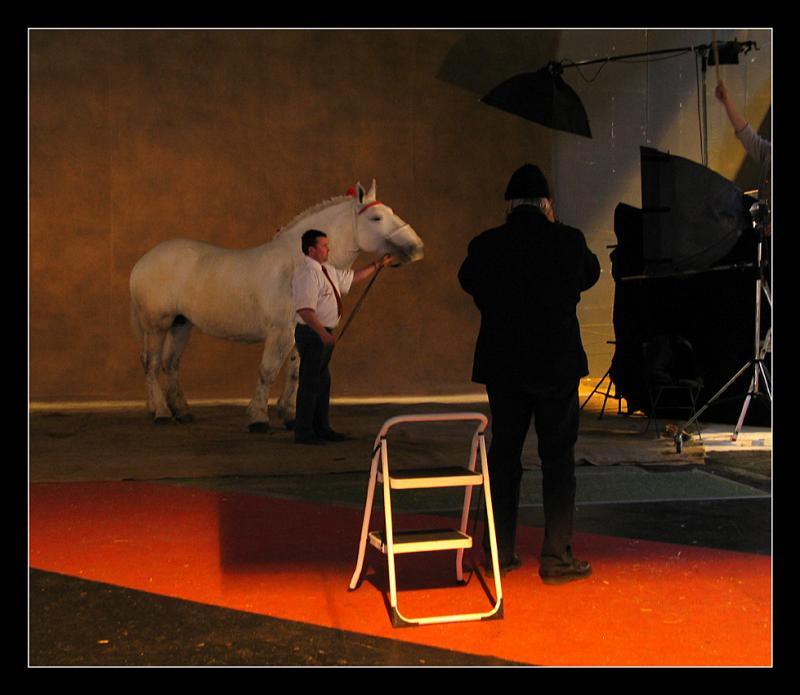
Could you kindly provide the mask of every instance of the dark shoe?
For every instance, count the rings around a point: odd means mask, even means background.
[[[592,565],[587,561],[583,561],[574,559],[569,563],[546,566],[541,566],[539,572],[541,578],[543,583],[552,585],[565,583],[586,578],[592,574]]]
[[[316,445],[318,446],[327,444],[325,440],[319,437],[311,435],[313,436],[295,436],[294,442],[295,444],[312,445]]]
[[[328,432],[318,435],[321,439],[332,442],[352,441],[354,438],[346,434],[338,432],[332,430]]]
[[[507,562],[500,562],[500,576],[502,577],[509,572],[519,568],[522,564],[520,558],[515,554],[511,560]],[[484,571],[488,577],[494,577],[493,565],[490,559],[484,563]]]

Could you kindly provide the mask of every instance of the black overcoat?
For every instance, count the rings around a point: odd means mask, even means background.
[[[476,382],[510,390],[534,391],[578,380],[589,373],[587,359],[582,343],[576,309],[581,293],[594,285],[601,274],[598,259],[589,249],[580,230],[558,223],[551,223],[535,207],[523,206],[512,211],[504,225],[485,231],[470,242],[467,257],[460,267],[458,278],[463,289],[472,296],[481,314],[481,323],[475,350],[472,379]]]

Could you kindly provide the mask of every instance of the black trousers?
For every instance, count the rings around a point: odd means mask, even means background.
[[[509,563],[514,554],[522,472],[521,456],[525,440],[533,418],[538,439],[538,452],[543,472],[543,498],[545,522],[545,536],[541,552],[541,562],[544,567],[571,561],[573,522],[576,490],[574,449],[577,439],[579,422],[578,381],[535,392],[515,392],[486,385],[492,417],[492,439],[488,454],[491,488],[500,564]],[[488,549],[488,538],[484,537],[484,547]]]
[[[312,328],[299,323],[295,329],[295,340],[300,358],[299,377],[296,405],[295,437],[299,438],[320,435],[330,432],[329,411],[331,380],[329,365],[334,347],[324,345],[318,334]]]

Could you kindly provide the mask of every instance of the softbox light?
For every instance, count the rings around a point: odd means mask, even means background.
[[[707,269],[730,252],[745,230],[752,228],[748,200],[737,186],[719,174],[693,161],[646,147],[641,147],[641,160],[643,249],[646,274],[653,275]]]

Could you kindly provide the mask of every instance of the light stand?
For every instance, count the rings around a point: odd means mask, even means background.
[[[764,361],[766,354],[771,351],[771,326],[767,331],[765,338],[761,340],[761,311],[762,293],[771,308],[772,304],[770,288],[765,274],[765,261],[763,252],[765,232],[768,225],[766,206],[760,202],[751,207],[758,209],[755,219],[755,226],[758,231],[756,296],[755,307],[755,331],[754,356],[698,411],[682,427],[678,428],[674,438],[677,454],[682,452],[684,432],[731,386],[746,372],[751,371],[752,375],[750,385],[739,418],[732,434],[731,441],[737,440],[752,399],[765,396],[760,390],[763,383],[767,397],[771,402],[772,398],[770,373]]]

